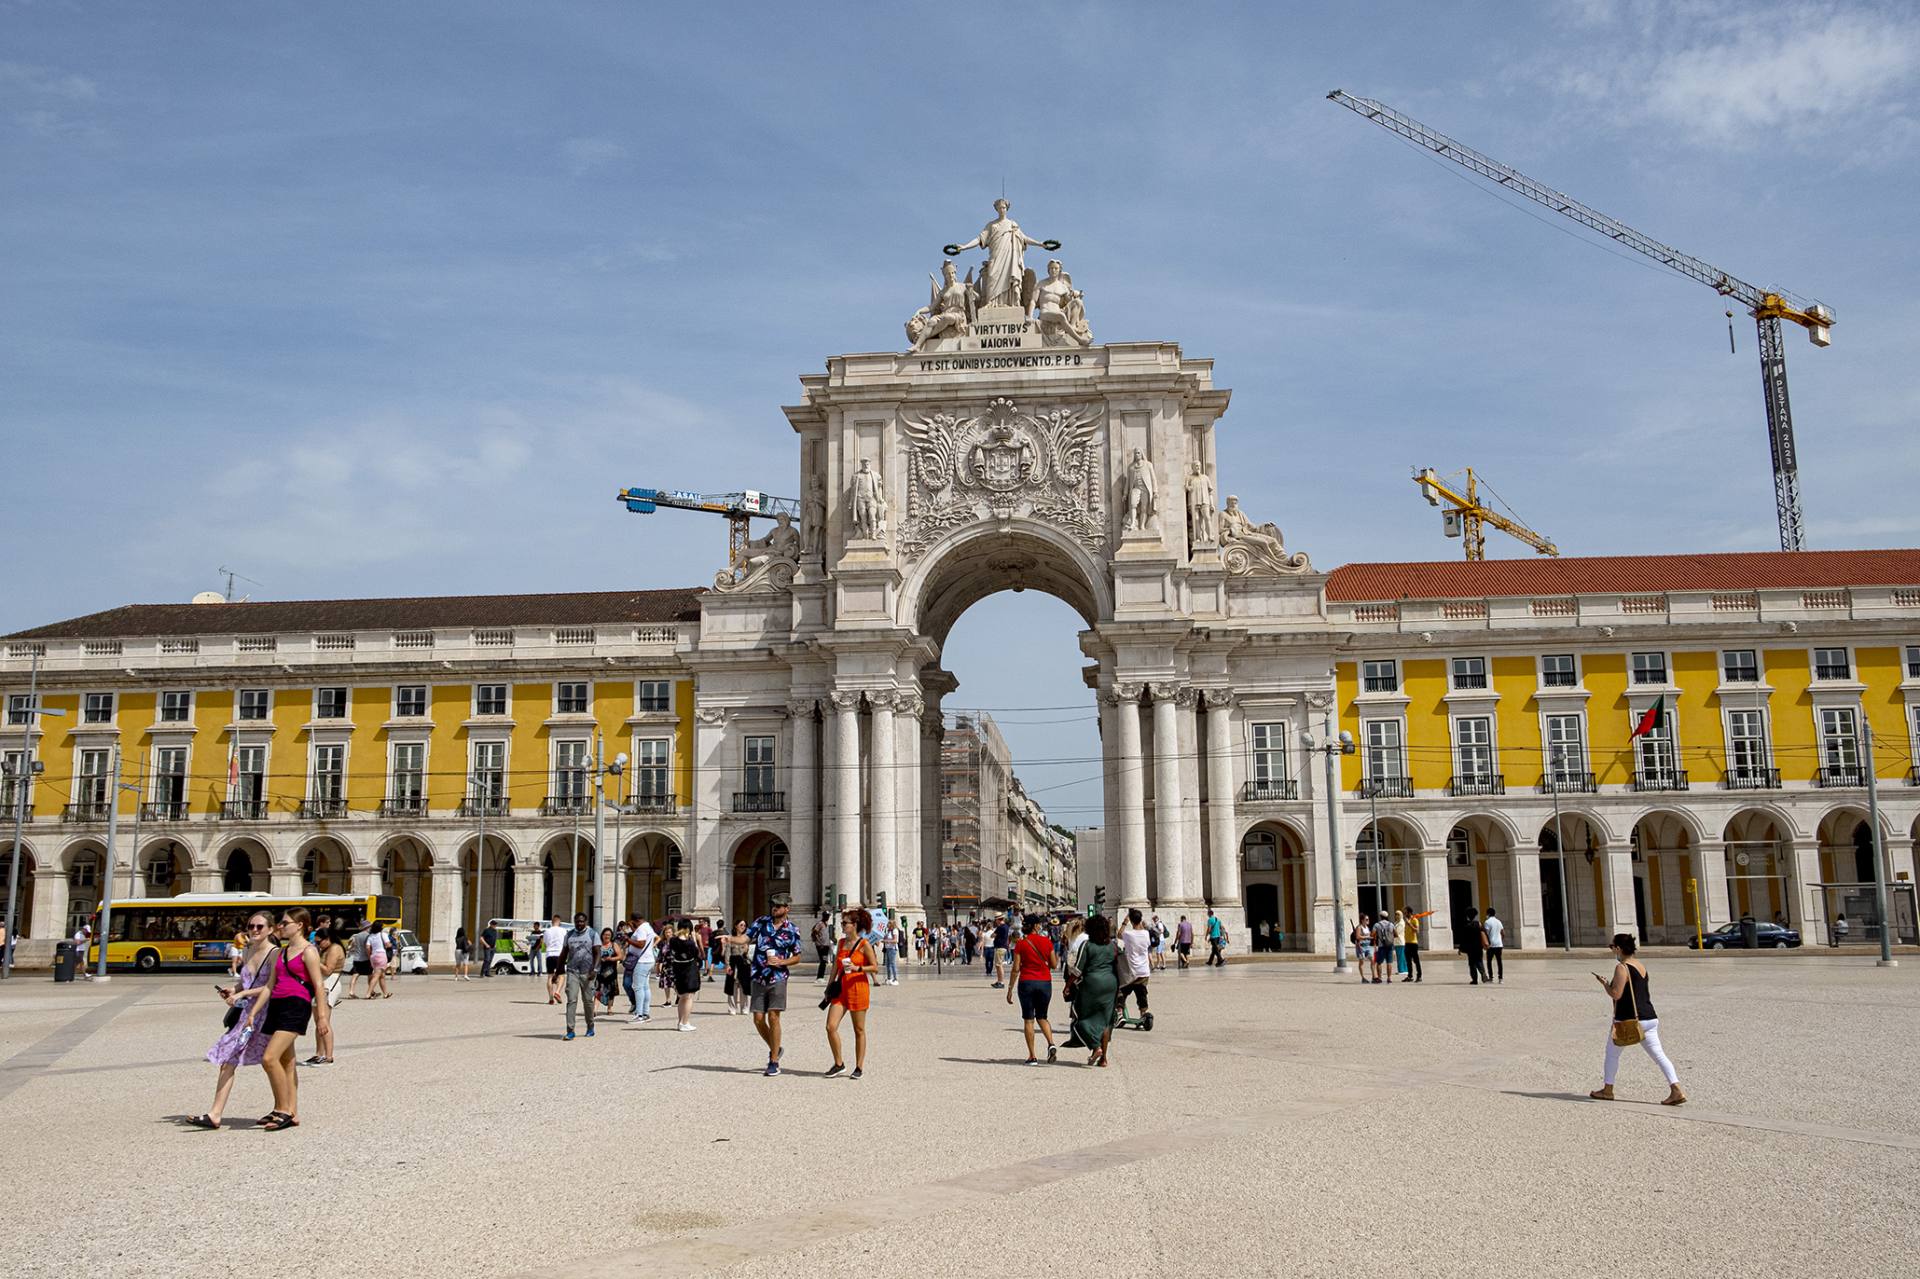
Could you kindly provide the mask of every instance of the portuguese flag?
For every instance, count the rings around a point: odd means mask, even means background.
[[[1630,740],[1651,732],[1661,724],[1664,711],[1664,696],[1660,696],[1645,712],[1638,721],[1630,736]]]

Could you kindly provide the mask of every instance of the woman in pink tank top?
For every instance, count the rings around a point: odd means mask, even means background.
[[[330,1029],[330,1012],[326,1000],[314,998],[322,983],[322,968],[317,950],[307,939],[309,916],[304,908],[292,907],[282,914],[277,930],[281,946],[269,959],[269,982],[267,1008],[262,1021],[262,1033],[270,1035],[262,1062],[272,1089],[274,1110],[260,1122],[264,1131],[278,1131],[297,1126],[297,1073],[295,1046],[314,1017],[323,1033]]]

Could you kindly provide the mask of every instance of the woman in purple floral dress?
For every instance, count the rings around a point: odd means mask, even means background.
[[[245,930],[249,942],[241,961],[237,986],[220,990],[227,1004],[240,1012],[236,1021],[207,1052],[206,1060],[220,1067],[211,1110],[186,1121],[196,1127],[212,1130],[219,1128],[239,1065],[260,1066],[269,1038],[256,1032],[256,1022],[265,1004],[266,973],[274,948],[270,938],[270,917],[262,911],[250,916]]]

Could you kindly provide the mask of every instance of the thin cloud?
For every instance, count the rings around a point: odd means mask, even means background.
[[[89,78],[48,68],[8,61],[0,61],[0,90],[14,90],[37,96],[50,96],[75,101],[93,101],[97,96],[97,84]]]
[[[588,137],[577,137],[565,140],[560,147],[562,157],[570,174],[577,178],[620,163],[628,159],[629,153],[624,145],[611,139]]]

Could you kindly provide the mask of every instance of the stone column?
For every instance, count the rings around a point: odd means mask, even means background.
[[[1886,869],[1888,878],[1895,884],[1902,882],[1912,883],[1915,875],[1915,840],[1895,835],[1883,839],[1885,854],[1888,864]]]
[[[895,790],[898,834],[896,871],[889,892],[898,909],[912,917],[923,913],[921,866],[922,862],[923,828],[921,819],[922,775],[923,768],[921,754],[923,699],[917,693],[903,692],[897,695],[896,705],[898,712],[895,724],[897,768]]]
[[[1181,847],[1181,880],[1185,900],[1197,911],[1210,899],[1203,870],[1204,848],[1200,799],[1201,787],[1197,689],[1184,685],[1176,693],[1177,755],[1180,798],[1178,812]]]
[[[57,942],[70,936],[65,923],[69,904],[69,888],[66,873],[58,868],[51,857],[34,855],[33,898],[29,912],[16,919],[16,926],[26,925],[19,933],[20,938]],[[24,884],[28,844],[23,838],[20,846],[22,850],[22,879]],[[12,846],[9,841],[4,855],[10,857]],[[4,911],[4,895],[0,895],[0,911]],[[16,952],[16,963],[21,958],[23,950]],[[45,954],[52,956],[50,948]]]
[[[1732,919],[1726,863],[1725,842],[1720,840],[1706,840],[1692,851],[1691,875],[1698,880],[1697,906],[1701,931],[1706,932]]]
[[[1539,850],[1536,846],[1523,843],[1508,854],[1511,868],[1515,918],[1510,921],[1511,935],[1507,945],[1521,949],[1537,951],[1545,948],[1545,919],[1541,883]]]
[[[430,888],[429,914],[431,939],[428,944],[428,962],[435,965],[451,964],[453,960],[453,941],[456,930],[462,926],[460,907],[460,873],[457,865],[441,865],[437,863],[428,869]]]
[[[1606,938],[1621,932],[1631,933],[1638,939],[1638,927],[1634,901],[1634,874],[1629,845],[1609,843],[1594,849],[1602,896],[1601,908]]]
[[[1818,840],[1794,840],[1791,845],[1791,860],[1788,869],[1785,910],[1789,919],[1789,925],[1801,931],[1804,940],[1811,944],[1826,940],[1828,915],[1823,912],[1820,897],[1814,886],[1821,882]],[[1766,921],[1765,905],[1756,902],[1754,908],[1755,920]]]
[[[516,860],[514,864],[514,881],[511,907],[513,918],[530,919],[540,917],[542,901],[542,876],[540,867],[528,861]],[[581,898],[572,908],[575,912],[585,909],[583,894]],[[572,873],[577,876],[579,871],[576,867]]]
[[[835,692],[832,697],[835,714],[835,783],[837,806],[832,882],[836,885],[836,892],[845,895],[850,904],[861,899],[861,797],[859,709],[860,694],[856,692]]]
[[[896,884],[898,857],[896,746],[893,691],[887,690],[870,695],[871,741],[868,764],[870,772],[869,780],[871,875],[865,896],[868,905],[878,904],[878,893],[886,892],[890,905],[897,891]]]
[[[1425,909],[1435,912],[1424,920],[1421,935],[1423,959],[1434,955],[1445,956],[1452,953],[1453,943],[1450,902],[1450,877],[1446,849],[1424,849],[1418,854],[1421,859]],[[1354,915],[1348,912],[1348,927],[1352,926]]]
[[[1235,836],[1236,832],[1231,689],[1205,690],[1207,755],[1207,781],[1210,894],[1215,906],[1236,909],[1242,906],[1239,852]]]
[[[724,836],[720,819],[723,804],[730,807],[727,782],[729,775],[725,766],[726,714],[723,708],[709,707],[696,710],[695,737],[695,776],[703,779],[692,822],[693,836],[682,862],[682,904],[684,913],[698,917],[718,917],[721,912],[720,883]]]
[[[268,870],[268,890],[277,896],[286,897],[301,896],[305,894],[300,866],[277,864],[269,861]]]
[[[923,910],[929,914],[940,911],[943,891],[945,847],[941,840],[942,824],[941,776],[944,733],[943,717],[937,707],[928,707],[920,722],[920,763],[918,780],[920,787],[921,855],[914,887]]]
[[[1179,742],[1177,693],[1181,690],[1174,683],[1156,683],[1151,686],[1154,726],[1154,766],[1155,836],[1158,873],[1156,899],[1162,906],[1185,901],[1187,894],[1184,878],[1185,856],[1182,835]]]
[[[1119,801],[1117,842],[1119,857],[1119,907],[1148,905],[1143,768],[1141,744],[1139,698],[1140,684],[1115,684],[1109,698],[1115,727],[1114,744],[1110,753],[1118,777]]]
[[[815,712],[817,699],[806,697],[789,701],[787,790],[790,817],[789,850],[790,879],[788,890],[794,899],[793,916],[797,919],[816,910],[821,882],[818,819],[818,791],[820,772],[818,765]]]
[[[368,895],[380,892],[381,877],[378,866],[349,863],[349,880],[350,892],[354,895]]]

